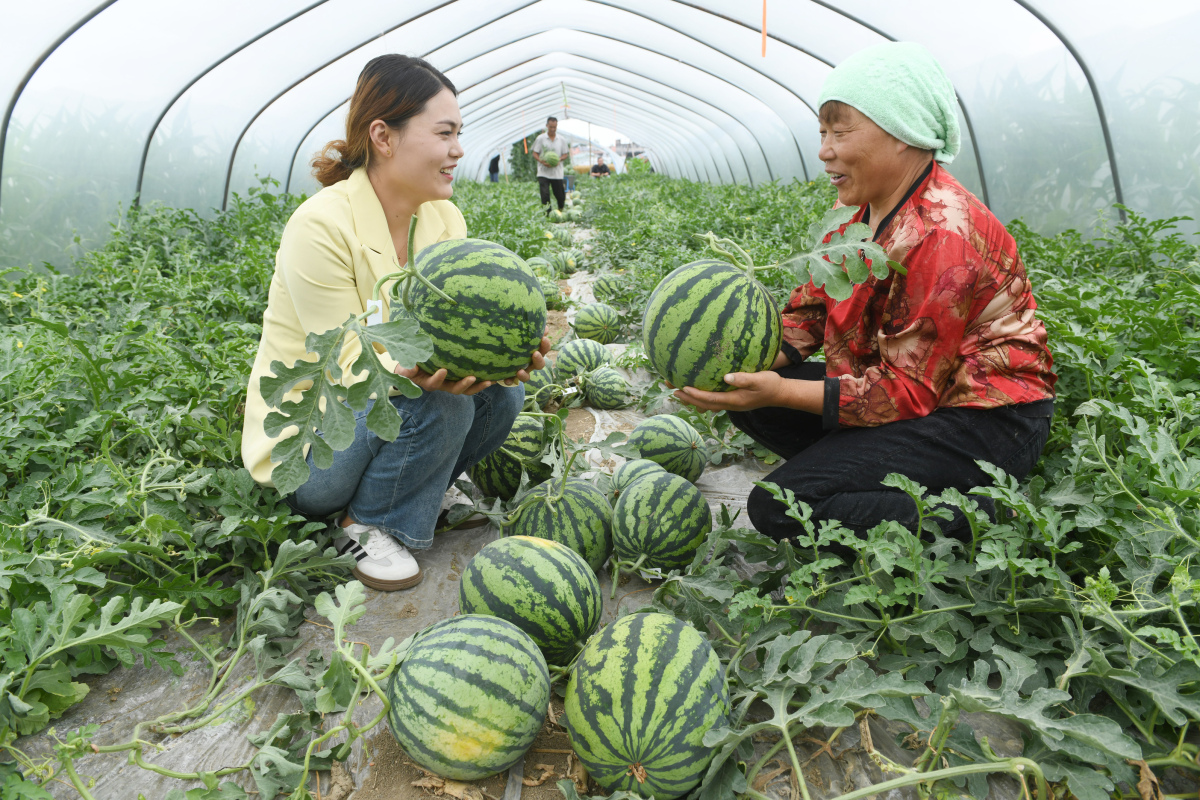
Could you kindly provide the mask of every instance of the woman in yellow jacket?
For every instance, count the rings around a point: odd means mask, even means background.
[[[306,355],[305,337],[340,326],[350,315],[366,312],[376,280],[406,262],[410,219],[416,213],[415,249],[467,234],[462,214],[450,201],[453,170],[463,154],[458,138],[462,123],[453,84],[423,59],[390,54],[371,60],[360,74],[348,114],[346,140],[331,142],[313,162],[317,179],[325,188],[296,209],[283,232],[263,323],[263,333],[250,379],[242,449],[244,463],[258,483],[271,486],[271,449],[280,441],[266,436],[263,423],[269,411],[258,384],[275,360],[289,365]],[[286,500],[296,512],[325,517],[345,509],[335,547],[359,560],[354,575],[368,586],[385,591],[413,587],[424,575],[410,551],[430,547],[444,494],[455,478],[502,443],[523,403],[524,387],[467,378],[448,383],[444,369],[432,375],[400,367],[381,354],[381,361],[422,388],[419,398],[390,397],[404,420],[398,438],[388,443],[365,428],[366,410],[357,413],[354,444],[335,454],[331,469],[317,470],[308,454],[310,478]],[[360,351],[357,343],[344,347],[340,360],[345,376]],[[549,343],[543,339],[541,352],[532,354],[530,368],[540,369]],[[367,323],[387,321],[387,306],[376,311]],[[298,399],[298,390],[283,399]],[[513,377],[526,380],[526,370]]]

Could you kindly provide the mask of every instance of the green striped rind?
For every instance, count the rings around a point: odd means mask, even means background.
[[[530,491],[530,497],[537,497],[520,508],[508,530],[509,535],[533,536],[558,542],[579,553],[593,570],[599,571],[608,557],[611,547],[611,530],[612,510],[603,494],[590,483],[581,478],[567,478],[561,497],[555,500],[560,483],[556,480],[544,482]]]
[[[615,340],[620,330],[620,324],[619,315],[616,309],[604,303],[593,303],[582,307],[577,311],[573,325],[576,335],[580,338],[593,340],[603,344],[607,344]]]
[[[694,482],[699,478],[703,471],[708,458],[707,449],[698,432],[684,420],[669,414],[659,414],[639,423],[629,435],[627,443],[637,450],[642,457],[660,464],[667,470]]]
[[[610,367],[602,366],[587,374],[584,379],[583,388],[584,397],[588,404],[595,408],[602,409],[612,409],[623,408],[629,404],[629,385],[622,375]]]
[[[478,239],[454,239],[432,244],[416,255],[416,268],[428,280],[458,302],[449,304],[414,279],[409,287],[408,308],[433,343],[433,357],[418,366],[430,373],[446,367],[449,381],[472,375],[481,380],[497,380],[511,377],[528,364],[543,335],[546,322],[546,304],[537,276],[516,254],[496,244]]]
[[[643,337],[646,354],[655,370],[675,387],[693,386],[706,391],[726,391],[732,388],[722,379],[730,372],[758,372],[771,367],[780,345],[782,328],[779,310],[769,291],[743,270],[728,263],[715,260],[702,260],[677,268],[662,280],[647,301],[643,321]]]
[[[703,545],[712,529],[712,519],[709,507],[701,492],[691,483],[680,476],[664,472],[644,476],[625,488],[619,495],[614,506],[612,531],[614,551],[620,560],[633,561],[644,555],[643,566],[665,570],[682,569],[691,563],[697,549]]]
[[[598,342],[588,339],[574,339],[559,347],[556,368],[559,379],[563,381],[612,363],[612,356],[608,349]]]
[[[557,384],[557,371],[553,361],[547,359],[543,369],[530,372],[530,378],[525,385],[525,392],[527,400],[532,398],[534,405],[538,408],[544,407],[554,396],[554,392],[546,387]]]
[[[566,726],[574,749],[590,776],[608,793],[624,790],[660,800],[669,800],[685,795],[701,782],[714,751],[703,745],[704,734],[728,722],[729,699],[720,662],[712,647],[699,632],[674,617],[662,614],[635,614],[621,618],[591,638],[572,670],[565,701]],[[635,764],[645,771],[645,782],[637,781]]]
[[[549,477],[550,468],[539,460],[545,445],[545,437],[543,425],[539,419],[521,413],[515,420],[501,448],[486,456],[471,468],[471,479],[484,495],[509,500],[515,495],[520,486],[522,469],[530,473],[531,482],[536,483]]]
[[[542,159],[548,167],[552,168],[556,166],[560,163],[560,157],[558,153],[554,151],[549,151],[542,155]]]
[[[560,543],[541,538],[511,536],[491,542],[472,558],[460,579],[460,610],[464,613],[496,616],[513,623],[532,638],[550,664],[568,664],[599,624],[602,611],[602,598],[597,577],[582,556]]]
[[[458,780],[474,780],[507,770],[523,756],[542,727],[549,703],[550,681],[545,659],[531,638],[512,623],[492,616],[464,615],[437,622],[418,635],[386,687],[391,706],[387,722],[398,743],[415,762],[438,775]]]
[[[594,296],[600,301],[605,302],[616,299],[620,293],[625,281],[621,276],[613,273],[606,273],[599,276],[594,282],[592,287]]]
[[[636,481],[651,474],[665,473],[667,471],[660,465],[647,459],[633,459],[624,462],[613,471],[611,478],[612,498],[614,502],[626,488]]]

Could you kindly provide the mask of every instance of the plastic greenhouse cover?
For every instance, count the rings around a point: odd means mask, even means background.
[[[143,199],[203,209],[222,206],[228,191],[246,191],[260,174],[314,189],[306,162],[325,141],[339,137],[345,102],[366,59],[387,51],[426,55],[458,84],[469,125],[460,177],[482,177],[489,155],[541,126],[547,113],[583,118],[627,132],[654,152],[660,172],[702,180],[756,182],[820,177],[814,109],[821,84],[832,65],[861,48],[887,39],[920,41],[943,62],[959,94],[968,141],[951,170],[1005,221],[1020,216],[1042,232],[1091,227],[1118,199],[1151,216],[1200,213],[1199,65],[1191,44],[1200,27],[1200,5],[1192,0],[1159,0],[1132,13],[1116,0],[977,0],[961,10],[933,15],[917,0],[768,0],[766,53],[762,53],[762,8],[758,3],[657,0],[317,0],[185,3],[180,0],[62,0],[47,9],[6,1],[1,7],[7,40],[0,49],[0,86],[10,106],[0,176],[0,267],[47,259],[65,267],[77,232],[84,247],[95,243],[141,185]]]

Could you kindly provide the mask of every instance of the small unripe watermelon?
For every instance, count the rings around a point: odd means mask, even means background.
[[[701,475],[708,459],[707,448],[698,432],[682,418],[668,414],[659,414],[643,421],[636,426],[628,438],[628,443],[640,453],[641,457],[658,463],[667,470],[683,477],[690,482],[695,482]]]

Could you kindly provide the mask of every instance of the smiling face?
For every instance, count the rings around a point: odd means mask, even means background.
[[[840,103],[834,106],[830,103],[821,108],[820,123],[821,146],[818,154],[838,193],[839,202],[852,206],[872,205],[878,207],[886,203],[910,169],[911,154],[906,154],[908,147],[853,107]]]
[[[451,183],[454,169],[464,152],[459,142],[462,120],[456,97],[450,90],[444,89],[428,101],[422,111],[409,119],[401,130],[392,129],[381,120],[373,121],[370,133],[374,152],[371,170],[392,195],[403,198],[414,207],[424,202],[450,198],[453,191]]]

